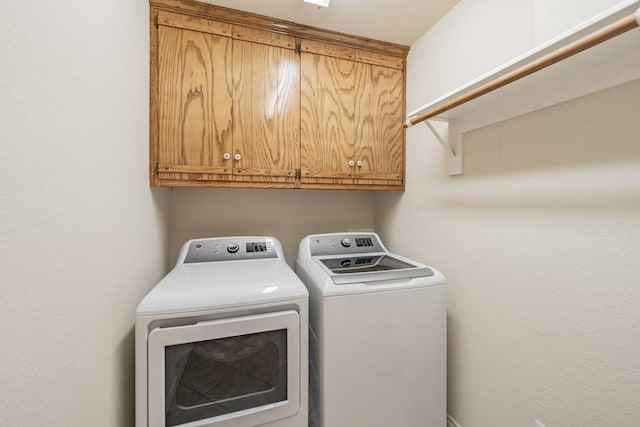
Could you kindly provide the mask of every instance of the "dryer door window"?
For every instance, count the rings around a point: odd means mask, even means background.
[[[154,329],[149,336],[149,424],[168,427],[185,425],[227,427],[242,425],[258,425],[295,414],[299,405],[299,317],[295,310],[277,313],[203,322],[186,326]]]

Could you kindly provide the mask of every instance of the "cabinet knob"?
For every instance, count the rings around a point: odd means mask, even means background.
[[[225,160],[229,160],[231,157],[232,156],[228,153],[224,153],[223,156],[223,157]]]
[[[358,167],[362,167],[363,163],[361,160],[358,160],[356,164],[357,164]]]
[[[240,153],[236,153],[234,156],[234,159],[237,161],[241,160],[242,157]]]
[[[348,163],[349,166],[352,167],[354,166],[355,162],[352,160],[351,159]]]

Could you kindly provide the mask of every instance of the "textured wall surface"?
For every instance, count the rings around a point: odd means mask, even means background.
[[[148,5],[143,1],[97,1],[19,2],[0,0],[0,182],[0,316],[2,348],[0,352],[0,426],[133,427],[133,326],[135,307],[143,295],[166,272],[168,247],[168,190],[151,191],[148,186]]]
[[[137,303],[165,272],[186,238],[240,234],[274,234],[281,240],[292,265],[300,238],[309,233],[377,227],[390,248],[437,266],[449,277],[449,412],[465,427],[531,426],[535,418],[550,426],[636,426],[640,417],[640,353],[636,332],[639,319],[640,151],[637,122],[640,88],[635,82],[468,134],[464,176],[448,178],[443,151],[422,125],[407,132],[407,192],[397,193],[262,190],[152,189],[148,188],[148,4],[144,1],[110,1],[15,2],[0,0],[0,181],[0,317],[3,348],[0,352],[0,426],[133,427],[133,317]],[[478,2],[464,0],[412,48],[409,60],[408,108],[412,108],[488,70],[559,31],[576,15],[552,0],[489,0]],[[581,12],[598,13],[612,1],[571,2]]]
[[[0,114],[2,121],[0,128],[0,178],[4,184],[0,192],[0,276],[2,339],[4,346],[0,354],[0,426],[133,426],[133,322],[137,303],[173,263],[179,247],[187,238],[239,234],[273,234],[283,242],[289,263],[293,266],[300,238],[310,233],[374,227],[373,195],[369,192],[190,189],[150,189],[148,183],[148,4],[144,1],[66,1],[38,5],[0,0]],[[171,245],[169,237],[169,215],[172,219]]]
[[[206,189],[174,189],[171,200],[171,243],[170,258],[172,262],[176,259],[180,246],[190,238],[247,235],[272,235],[278,238],[282,244],[288,264],[294,268],[300,240],[308,234],[325,233],[352,230],[372,230],[375,225],[375,210],[373,192],[364,191],[315,190]]]
[[[449,412],[462,427],[494,427],[535,426],[535,419],[547,426],[637,426],[640,421],[640,341],[636,338],[640,317],[640,146],[640,132],[637,124],[640,107],[640,80],[468,133],[465,139],[465,171],[463,176],[448,177],[444,151],[423,125],[407,130],[407,191],[403,194],[380,194],[377,198],[377,228],[392,249],[436,266],[448,276],[448,385]],[[412,109],[434,96],[455,88],[464,74],[469,79],[532,47],[537,34],[554,34],[575,24],[563,21],[566,13],[549,13],[558,2],[498,0],[479,3],[464,0],[412,48],[408,63],[408,105]],[[610,1],[593,1],[581,6],[597,13],[612,5]],[[451,39],[458,49],[447,57],[439,53]],[[529,16],[515,26],[511,18],[522,12]],[[478,47],[484,44],[483,55],[478,54]],[[534,20],[543,13],[545,20]],[[458,43],[467,38],[470,44]]]

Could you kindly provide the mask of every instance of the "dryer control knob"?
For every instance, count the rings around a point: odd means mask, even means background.
[[[230,253],[237,253],[240,247],[238,244],[234,242],[227,245],[227,251]]]
[[[341,245],[344,247],[350,247],[351,245],[351,239],[347,238],[343,238],[341,241]]]

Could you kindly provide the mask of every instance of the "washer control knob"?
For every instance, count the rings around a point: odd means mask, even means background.
[[[232,254],[238,252],[239,248],[240,248],[239,244],[234,242],[227,245],[227,251]]]
[[[347,238],[343,238],[341,241],[341,245],[344,247],[350,247],[352,243],[351,244],[351,239]]]

